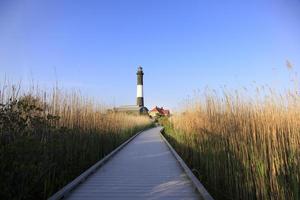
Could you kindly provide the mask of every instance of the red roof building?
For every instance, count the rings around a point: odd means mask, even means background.
[[[166,117],[170,116],[170,111],[165,109],[162,107],[160,108],[156,106],[156,107],[149,111],[149,115],[152,117],[163,116],[168,116]]]

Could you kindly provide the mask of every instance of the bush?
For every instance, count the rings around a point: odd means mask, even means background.
[[[58,96],[47,102],[38,96],[28,95],[18,98],[10,98],[8,102],[0,104],[0,168],[1,172],[0,177],[0,199],[46,199],[110,152],[138,131],[152,125],[147,117],[134,116],[130,116],[123,114],[105,114],[98,109],[94,109],[93,104],[89,103],[81,98],[67,97],[58,102]]]

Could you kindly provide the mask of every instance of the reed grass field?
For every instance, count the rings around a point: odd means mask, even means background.
[[[258,89],[254,98],[247,98],[239,92],[230,93],[225,91],[222,96],[212,92],[207,92],[200,97],[196,97],[181,111],[174,115],[169,119],[164,119],[160,121],[165,127],[165,135],[176,150],[184,159],[196,175],[205,186],[215,199],[241,199],[245,200],[256,199],[272,199],[277,200],[300,199],[300,96],[297,90],[280,94],[270,89]]]
[[[18,86],[3,84],[0,90],[0,174],[0,199],[46,199],[80,174],[98,161],[122,143],[140,130],[153,126],[148,117],[137,116],[105,112],[105,106],[96,103],[92,100],[84,97],[78,92],[68,92],[60,90],[56,87],[50,92],[44,92],[36,87],[32,87],[25,91]]]

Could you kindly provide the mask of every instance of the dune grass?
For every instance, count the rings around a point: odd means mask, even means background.
[[[68,93],[55,88],[49,93],[43,92],[37,89],[33,89],[23,92],[15,86],[4,86],[0,91],[0,172],[0,199],[45,199],[50,196],[106,155],[138,131],[151,126],[151,123],[147,117],[113,113],[105,113],[105,106],[97,104],[93,101],[83,97],[78,92]]]
[[[271,90],[264,92],[258,90],[259,96],[264,98],[246,98],[238,92],[231,94],[225,91],[223,95],[218,95],[212,92],[207,93],[201,97],[197,97],[183,111],[176,114],[169,120],[165,119],[161,121],[165,128],[165,134],[170,142],[193,170],[195,174],[206,187],[215,199],[241,199],[245,200],[256,199],[272,199],[276,200],[295,199],[300,199],[300,95],[296,92],[288,92],[284,95],[280,95]]]

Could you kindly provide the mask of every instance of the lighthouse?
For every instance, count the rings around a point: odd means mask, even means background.
[[[129,114],[140,115],[148,115],[148,108],[144,106],[143,83],[143,77],[144,73],[143,72],[143,68],[140,66],[139,66],[136,73],[137,77],[137,91],[136,104],[134,105],[127,105],[114,108],[113,109],[112,111],[115,112],[121,112]]]
[[[140,66],[139,65],[137,72],[137,106],[142,107],[144,107],[144,103],[143,88],[143,77],[144,73],[143,72],[143,68]]]

